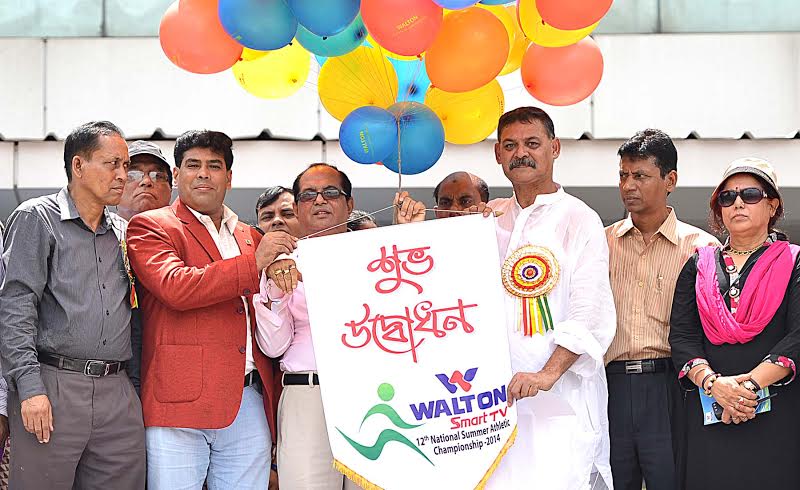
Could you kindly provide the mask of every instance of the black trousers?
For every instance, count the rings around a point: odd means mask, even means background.
[[[682,412],[683,395],[670,359],[667,359],[669,368],[664,372],[633,374],[607,374],[609,394],[609,407],[608,411],[611,449],[610,460],[615,490],[641,490],[643,479],[648,490],[679,490],[676,460],[683,433]]]

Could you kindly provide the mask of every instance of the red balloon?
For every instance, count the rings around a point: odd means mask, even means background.
[[[599,84],[602,77],[604,64],[601,51],[595,41],[588,37],[575,44],[565,47],[549,48],[531,44],[523,57],[521,72],[523,83],[528,92],[539,101],[555,106],[563,106],[575,104],[590,96]]]
[[[172,63],[190,72],[202,74],[216,73],[226,70],[239,60],[243,47],[231,38],[224,30],[218,16],[218,0],[176,0],[167,10],[162,18],[159,31],[160,42],[163,50]]]
[[[361,7],[362,18],[369,33],[382,47],[393,53],[408,56],[416,56],[427,50],[434,40],[442,23],[443,9],[429,0],[362,0]]]
[[[576,30],[585,28],[599,21],[609,10],[614,0],[536,0],[536,6],[544,22],[558,29],[565,30]]]

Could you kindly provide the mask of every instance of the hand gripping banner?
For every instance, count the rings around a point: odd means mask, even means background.
[[[508,407],[507,384],[512,376],[505,320],[503,292],[493,217],[467,216],[353,232],[300,241],[298,253],[305,288],[328,434],[336,468],[364,488],[408,489],[429,488],[467,489],[482,488],[516,436],[516,407]]]

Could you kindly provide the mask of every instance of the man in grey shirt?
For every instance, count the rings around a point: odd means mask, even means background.
[[[144,489],[145,453],[141,404],[125,371],[125,363],[131,356],[130,317],[132,293],[124,247],[124,222],[105,207],[119,203],[127,177],[128,149],[119,129],[109,122],[91,122],[78,127],[65,140],[64,161],[69,184],[58,193],[30,200],[19,206],[9,218],[3,259],[7,273],[0,295],[0,355],[9,386],[8,415],[14,442],[10,480],[10,488],[91,488]]]

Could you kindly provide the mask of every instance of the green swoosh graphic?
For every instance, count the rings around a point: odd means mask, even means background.
[[[399,415],[394,408],[387,404],[376,404],[366,414],[359,428],[363,427],[364,422],[371,416],[377,414],[381,414],[385,416],[396,426],[403,429],[410,429],[418,427],[424,424],[414,425],[405,422]]]
[[[379,458],[386,444],[393,441],[403,444],[415,451],[427,460],[431,465],[435,466],[434,463],[409,440],[404,436],[396,431],[391,429],[387,429],[381,432],[373,446],[365,446],[353,440],[337,428],[337,430],[348,442],[356,450],[363,456],[373,461]]]

